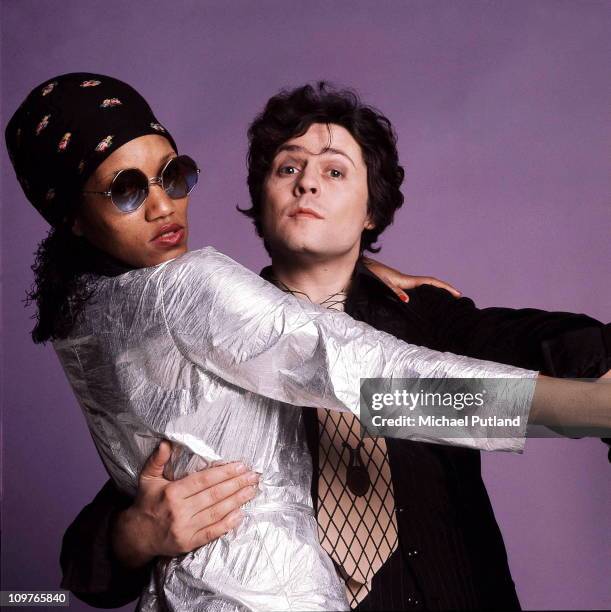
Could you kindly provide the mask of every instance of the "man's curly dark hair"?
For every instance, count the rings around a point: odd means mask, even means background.
[[[364,230],[361,237],[361,253],[365,250],[376,252],[380,250],[374,246],[379,236],[392,222],[396,210],[402,206],[404,198],[400,188],[404,178],[404,168],[399,164],[396,135],[390,121],[376,109],[362,103],[356,93],[347,89],[338,89],[325,82],[282,91],[268,100],[264,109],[251,124],[248,131],[249,146],[248,157],[248,184],[252,205],[251,209],[239,211],[252,218],[258,234],[262,236],[262,212],[265,182],[271,169],[273,161],[279,147],[289,139],[303,135],[313,123],[340,125],[346,129],[361,147],[368,174],[368,213],[375,228]]]

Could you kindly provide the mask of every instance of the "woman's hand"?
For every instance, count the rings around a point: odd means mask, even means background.
[[[455,297],[460,297],[462,293],[448,283],[437,279],[433,277],[423,276],[415,276],[401,273],[397,270],[370,258],[363,257],[363,262],[371,272],[380,278],[402,301],[409,302],[409,297],[402,289],[412,289],[424,284],[429,284],[448,291]]]
[[[142,566],[157,556],[174,556],[189,552],[218,538],[239,525],[243,517],[240,507],[255,497],[258,490],[259,475],[238,462],[205,469],[175,481],[169,481],[163,477],[163,470],[171,454],[171,444],[164,440],[147,461],[140,475],[138,492],[132,506],[118,515],[113,530],[112,541],[114,554],[126,567],[135,568]]]

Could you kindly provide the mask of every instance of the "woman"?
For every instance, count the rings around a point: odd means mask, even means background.
[[[299,424],[300,412],[291,406],[310,405],[358,413],[359,377],[482,377],[535,379],[537,373],[409,346],[341,315],[298,302],[211,248],[187,254],[187,198],[197,179],[197,168],[189,157],[177,156],[175,143],[137,92],[121,82],[100,75],[76,74],[60,76],[34,89],[6,128],[11,158],[27,197],[55,228],[38,253],[36,301],[40,310],[34,340],[51,339],[87,418],[96,445],[116,484],[133,493],[141,466],[161,437],[176,442],[171,467],[175,478],[219,460],[242,459],[262,474],[260,493],[250,504],[244,521],[233,534],[184,557],[160,561],[140,604],[142,609],[347,609],[344,590],[328,557],[319,549],[309,493],[311,465]],[[551,424],[606,425],[610,419],[603,387],[539,379],[531,411],[532,389],[509,395],[503,385],[494,404],[495,414]],[[477,448],[519,450],[523,442],[517,438],[489,440],[463,438],[461,442]],[[440,442],[420,431],[412,438]],[[570,408],[584,410],[574,418]]]

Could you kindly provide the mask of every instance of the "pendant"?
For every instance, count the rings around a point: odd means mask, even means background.
[[[350,491],[356,496],[362,497],[366,495],[371,485],[371,481],[367,469],[363,463],[360,452],[360,448],[364,445],[360,441],[357,448],[353,449],[348,443],[344,442],[343,446],[349,449],[350,455],[347,470],[347,485]]]

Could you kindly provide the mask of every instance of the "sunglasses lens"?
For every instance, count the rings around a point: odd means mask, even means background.
[[[138,208],[146,198],[148,194],[148,182],[145,175],[141,171],[134,169],[129,169],[120,172],[115,178],[111,187],[111,194],[112,200],[118,209],[124,212],[132,212]]]
[[[195,186],[198,180],[198,170],[195,161],[186,155],[181,155],[171,160],[164,170],[162,175],[163,187],[167,194],[173,199],[178,199],[186,197],[192,190]]]

